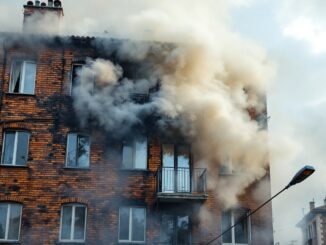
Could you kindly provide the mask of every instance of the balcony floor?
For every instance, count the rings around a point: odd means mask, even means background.
[[[157,201],[162,202],[182,202],[186,201],[201,202],[205,201],[208,197],[209,196],[205,193],[196,193],[178,192],[171,193],[169,192],[158,192],[157,195]]]

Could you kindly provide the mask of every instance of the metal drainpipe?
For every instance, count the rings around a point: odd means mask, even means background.
[[[7,51],[6,42],[4,39],[3,46],[3,53],[4,51],[3,60],[2,75],[2,79],[0,85],[0,112],[2,108],[2,106],[3,93],[3,86],[5,78],[5,73],[7,58]]]

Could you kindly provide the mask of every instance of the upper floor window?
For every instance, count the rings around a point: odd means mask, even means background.
[[[128,242],[143,243],[145,242],[146,224],[146,210],[145,208],[135,207],[122,207],[119,211],[119,242]]]
[[[70,94],[72,94],[73,89],[78,85],[78,78],[79,74],[82,69],[84,65],[83,63],[75,63],[72,65],[71,82]]]
[[[3,241],[18,241],[20,232],[21,221],[22,205],[14,203],[0,203],[0,242]]]
[[[248,218],[245,218],[246,214],[247,214],[248,210],[242,209],[234,209],[236,210],[223,211],[222,214],[222,233],[230,227],[239,222],[241,222],[238,224],[228,232],[222,236],[222,239],[223,245],[245,245],[249,244],[250,236],[250,222]]]
[[[90,141],[89,136],[81,134],[74,133],[70,133],[69,132],[67,141],[66,158],[66,166],[68,167],[81,168],[85,168],[89,167],[90,149]]]
[[[148,147],[147,138],[145,137],[139,137],[131,141],[125,142],[124,141],[122,152],[122,167],[125,169],[147,169],[147,159]]]
[[[222,175],[231,175],[235,173],[236,172],[234,168],[234,164],[231,158],[229,157],[225,157],[223,161],[222,160],[219,166],[219,174]]]
[[[30,136],[29,132],[23,131],[6,131],[4,134],[4,140],[2,154],[2,159],[1,164],[5,165],[22,166],[26,165],[28,157],[28,153],[29,137]]]
[[[35,85],[36,71],[36,62],[32,61],[13,61],[11,68],[11,76],[9,88],[9,92],[12,93],[30,94],[34,94]]]
[[[85,205],[79,204],[66,204],[68,205],[63,205],[61,211],[60,237],[60,241],[65,242],[85,242],[87,209]]]

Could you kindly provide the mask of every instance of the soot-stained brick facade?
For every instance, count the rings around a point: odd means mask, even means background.
[[[86,37],[52,37],[36,35],[1,33],[0,68],[0,146],[2,150],[1,162],[4,163],[5,153],[10,152],[17,157],[20,145],[19,134],[15,133],[15,140],[9,142],[9,135],[5,132],[25,132],[29,135],[27,151],[24,164],[0,164],[0,237],[0,243],[15,243],[24,245],[69,244],[131,244],[135,243],[146,244],[205,244],[222,232],[223,212],[224,208],[211,191],[206,189],[206,169],[197,170],[190,156],[190,167],[180,174],[173,166],[172,175],[162,169],[164,140],[149,123],[143,127],[148,139],[146,167],[141,169],[123,169],[123,140],[113,136],[101,129],[90,126],[82,128],[73,108],[73,98],[70,93],[73,73],[73,64],[84,62],[89,57],[116,60],[115,52],[104,52],[95,43],[97,39]],[[252,217],[242,230],[247,234],[236,234],[234,230],[223,244],[250,244],[256,245],[273,244],[272,219],[271,205],[268,205]],[[68,168],[66,162],[68,133],[85,133],[90,137],[89,163],[87,168]],[[15,74],[13,64],[17,61],[33,61],[36,67],[34,92],[28,94],[15,91],[16,87],[10,87]],[[268,173],[264,178],[251,185],[239,198],[242,210],[252,210],[270,196],[270,181]],[[86,207],[84,233],[84,237],[77,239],[71,234],[77,223],[62,220],[63,205],[76,204]],[[126,238],[119,229],[123,224],[121,207],[129,212]],[[67,227],[70,238],[64,239],[62,225],[66,221],[73,226]],[[8,208],[13,211],[15,207],[21,207],[21,215],[14,219]],[[237,178],[233,175],[220,176],[216,173],[209,173],[210,178]],[[257,189],[263,182],[266,187],[257,200]],[[144,240],[135,234],[141,230],[145,226]],[[184,181],[183,191],[175,191],[180,181]],[[102,40],[101,42],[111,42],[115,45],[124,41],[112,40]],[[179,140],[169,137],[169,144],[177,144]],[[234,223],[233,209],[229,214],[230,224]],[[175,179],[163,186],[162,184],[170,176]],[[131,64],[121,64],[126,71]],[[137,211],[141,218],[137,227]],[[220,239],[211,244],[222,244]],[[215,222],[206,221],[205,215]],[[11,223],[11,218],[17,222],[16,226]],[[172,190],[164,189],[172,186]],[[28,72],[26,67],[21,70]],[[140,214],[144,209],[145,215]],[[130,217],[135,213],[136,218]]]

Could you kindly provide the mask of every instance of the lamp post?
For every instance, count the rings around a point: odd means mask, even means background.
[[[249,212],[240,219],[233,225],[231,226],[216,237],[208,242],[206,245],[210,244],[216,240],[221,237],[226,233],[230,231],[230,230],[255,213],[273,199],[292,186],[297,184],[301,182],[310,176],[315,170],[312,166],[310,166],[306,165],[298,171],[289,183],[289,184],[284,187],[284,188],[269,199],[259,206],[254,210],[250,212]]]

